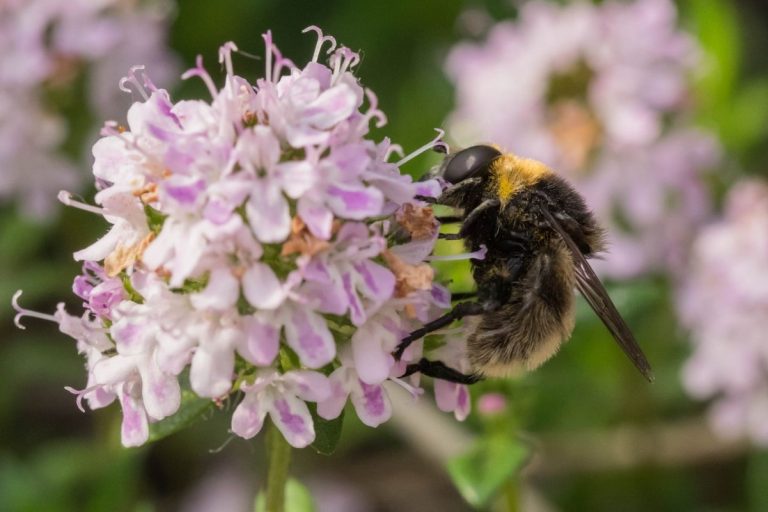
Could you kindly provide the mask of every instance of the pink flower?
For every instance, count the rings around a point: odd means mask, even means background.
[[[168,24],[158,4],[153,7],[114,0],[29,0],[4,2],[0,6],[0,46],[4,47],[0,60],[0,141],[0,200],[17,199],[19,209],[26,215],[41,219],[52,216],[54,203],[50,201],[51,194],[63,188],[78,188],[83,184],[72,161],[59,151],[67,133],[67,120],[48,99],[51,90],[68,90],[86,83],[83,95],[88,101],[91,113],[97,119],[121,114],[128,104],[117,95],[116,83],[128,67],[139,60],[156,70],[156,80],[166,84],[176,71],[176,62],[166,48],[165,39]]]
[[[692,38],[677,28],[675,6],[671,0],[608,1],[597,5],[583,1],[562,6],[538,0],[524,3],[517,20],[495,24],[484,43],[460,43],[448,56],[446,69],[457,90],[457,106],[449,120],[450,134],[465,145],[488,139],[508,150],[543,161],[572,181],[607,228],[611,257],[597,266],[612,277],[625,278],[656,270],[681,270],[694,228],[706,219],[710,206],[703,174],[719,163],[719,146],[713,136],[689,125],[690,88],[687,79],[697,62],[698,50]]]
[[[305,401],[317,402],[320,416],[337,418],[349,397],[363,422],[374,427],[390,418],[391,408],[383,386],[388,379],[409,386],[398,379],[417,350],[410,350],[398,365],[391,353],[405,334],[450,307],[449,293],[432,282],[435,272],[426,264],[437,237],[437,223],[425,207],[414,220],[414,240],[397,248],[394,228],[406,211],[417,212],[415,195],[439,195],[440,184],[433,180],[417,183],[399,173],[399,166],[417,154],[440,144],[439,137],[395,163],[387,161],[398,149],[387,141],[375,142],[369,138],[370,122],[384,123],[373,94],[363,89],[352,72],[358,56],[320,33],[313,59],[301,69],[282,56],[268,33],[265,76],[252,83],[235,75],[230,54],[237,48],[230,42],[219,51],[226,73],[223,86],[217,88],[200,61],[183,76],[202,79],[212,99],[174,101],[167,91],[157,88],[136,66],[120,84],[141,97],[128,110],[125,130],[109,122],[93,149],[98,206],[81,203],[62,191],[61,201],[101,216],[112,226],[104,236],[74,256],[84,262],[84,274],[76,278],[74,288],[90,312],[80,319],[61,313],[49,317],[17,308],[20,315],[38,316],[58,322],[61,330],[76,339],[87,360],[88,384],[76,394],[95,409],[118,399],[123,409],[122,444],[133,447],[147,441],[152,424],[178,412],[184,372],[188,372],[189,391],[212,401],[245,394],[232,416],[232,432],[246,439],[258,434],[268,413],[291,445],[304,448],[315,439],[314,425]],[[465,391],[451,388],[440,401],[460,417],[466,409]],[[332,41],[328,66],[321,61],[325,43]]]
[[[701,399],[715,398],[711,413],[713,426],[722,434],[731,437],[745,434],[761,444],[768,443],[768,431],[765,427],[768,417],[768,383],[764,371],[768,358],[765,336],[768,316],[768,278],[765,271],[768,266],[768,185],[758,181],[745,181],[735,185],[728,195],[723,218],[701,232],[695,242],[688,276],[679,293],[677,305],[683,323],[690,331],[694,350],[683,370],[682,377],[685,388],[693,397]]]
[[[232,419],[232,432],[247,439],[256,435],[262,428],[267,413],[289,443],[298,449],[308,446],[315,438],[313,422],[305,401],[320,402],[328,398],[331,392],[330,386],[325,376],[317,372],[297,370],[281,374],[271,369],[259,370],[253,383],[240,386],[245,393],[245,397],[235,410]]]

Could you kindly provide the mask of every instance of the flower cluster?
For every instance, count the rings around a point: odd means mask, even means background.
[[[174,74],[175,62],[165,48],[166,23],[159,1],[154,7],[139,5],[138,1],[110,0],[8,0],[0,4],[0,102],[0,200],[19,197],[18,205],[25,214],[42,219],[51,213],[51,193],[62,188],[78,186],[84,181],[68,158],[58,152],[66,133],[66,118],[54,109],[56,98],[64,96],[84,81],[94,117],[101,119],[117,116],[126,106],[115,93],[117,82],[129,65],[139,61],[156,67],[162,72],[156,78],[163,84]]]
[[[687,77],[697,61],[698,52],[693,40],[677,29],[675,8],[671,0],[635,0],[629,3],[611,1],[595,5],[586,1],[560,6],[545,1],[525,2],[516,21],[496,24],[484,43],[462,43],[452,50],[445,67],[457,90],[457,106],[449,121],[451,134],[466,145],[485,139],[508,149],[540,160],[563,173],[583,194],[600,219],[607,225],[612,258],[598,264],[602,271],[621,278],[663,268],[677,268],[684,261],[692,227],[704,219],[710,207],[701,174],[718,162],[719,148],[712,138],[687,123],[690,99]]]
[[[220,402],[233,394],[243,394],[232,416],[231,430],[246,439],[259,433],[267,413],[292,446],[304,447],[316,438],[308,402],[315,402],[317,415],[330,420],[338,416],[349,398],[362,422],[373,427],[389,419],[391,408],[383,383],[392,379],[417,394],[416,376],[401,381],[407,363],[421,357],[421,344],[415,344],[398,363],[391,354],[403,336],[450,306],[450,294],[435,282],[427,260],[437,239],[438,222],[416,196],[437,196],[442,189],[437,181],[414,182],[398,170],[414,153],[393,164],[387,160],[400,147],[369,139],[370,123],[382,126],[386,120],[372,92],[361,87],[352,71],[359,56],[310,26],[319,35],[312,60],[301,68],[283,56],[266,33],[265,75],[253,84],[233,72],[234,43],[223,45],[219,55],[227,76],[220,90],[199,62],[183,78],[199,77],[208,87],[213,100],[172,101],[167,92],[156,87],[137,69],[122,84],[144,96],[129,109],[126,127],[110,124],[93,148],[98,207],[75,202],[67,193],[60,194],[64,203],[100,214],[113,226],[103,238],[74,255],[85,262],[84,273],[75,280],[74,289],[87,308],[82,318],[70,316],[61,307],[54,318],[87,358],[88,384],[79,394],[95,409],[118,399],[123,409],[122,440],[127,447],[146,442],[149,423],[171,416],[180,408],[181,388],[187,384],[196,395]],[[442,407],[466,416],[466,389],[437,389]],[[441,144],[439,137],[416,152]]]
[[[712,424],[717,431],[729,437],[745,434],[762,444],[768,444],[768,381],[765,370],[768,363],[768,351],[765,343],[768,315],[768,278],[765,270],[768,266],[768,184],[756,181],[745,181],[735,186],[728,195],[724,218],[701,232],[695,242],[690,272],[678,299],[678,308],[684,324],[690,329],[694,350],[683,371],[683,382],[689,393],[699,399],[717,397],[711,409]]]

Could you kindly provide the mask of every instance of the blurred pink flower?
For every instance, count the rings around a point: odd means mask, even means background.
[[[22,214],[41,219],[52,215],[53,203],[44,199],[57,190],[82,186],[86,176],[79,177],[73,162],[58,150],[66,137],[67,122],[50,100],[51,92],[76,86],[79,78],[84,75],[87,89],[85,93],[93,117],[100,120],[116,116],[124,112],[128,105],[116,86],[129,67],[141,63],[153,69],[157,83],[168,84],[176,73],[177,65],[166,44],[168,4],[157,2],[151,5],[121,0],[30,0],[0,2],[0,91],[0,200],[16,200]]]
[[[138,446],[148,439],[151,424],[176,413],[181,404],[183,373],[188,369],[189,389],[198,396],[218,401],[243,396],[232,417],[232,432],[247,439],[259,433],[268,414],[292,446],[305,448],[316,436],[308,402],[316,402],[320,417],[336,419],[349,399],[363,422],[374,427],[390,418],[391,409],[384,385],[388,379],[418,392],[400,377],[419,350],[413,349],[397,365],[391,353],[406,334],[451,306],[448,292],[432,282],[435,271],[425,263],[436,241],[438,222],[415,196],[440,194],[438,181],[415,182],[397,168],[415,154],[439,144],[439,137],[396,163],[387,162],[397,146],[369,139],[371,121],[380,126],[386,121],[372,93],[361,86],[352,71],[359,57],[312,27],[319,35],[313,59],[301,68],[283,56],[266,33],[265,75],[253,84],[233,72],[234,43],[225,44],[218,55],[227,73],[220,89],[199,62],[183,76],[202,79],[212,99],[173,101],[166,90],[157,88],[136,66],[120,85],[142,97],[128,109],[126,126],[108,123],[93,149],[93,172],[97,182],[96,206],[82,203],[62,191],[61,201],[103,217],[111,226],[105,236],[73,255],[85,264],[73,287],[88,312],[81,317],[68,315],[61,306],[53,317],[27,311],[15,305],[20,314],[57,321],[61,331],[75,338],[87,361],[88,385],[76,394],[94,409],[118,400],[123,410],[123,445]],[[468,410],[467,390],[462,387],[438,392],[439,404],[463,420]],[[408,262],[395,256],[396,229],[412,233],[409,242],[399,245]],[[451,362],[460,363],[462,352],[453,352]],[[327,66],[319,60],[330,53]]]
[[[544,162],[565,175],[586,197],[589,204],[607,226],[611,256],[596,266],[611,276],[624,278],[655,270],[680,268],[692,227],[704,220],[710,205],[701,174],[718,163],[719,148],[712,136],[692,127],[687,118],[690,105],[688,77],[699,57],[694,40],[677,28],[674,4],[669,0],[608,1],[598,6],[582,1],[563,6],[536,0],[524,4],[516,21],[497,23],[483,43],[460,43],[449,55],[445,68],[457,91],[457,107],[449,119],[449,133],[466,146],[484,140]]]
[[[690,331],[694,350],[683,370],[683,382],[689,394],[698,399],[715,398],[710,411],[713,427],[719,432],[730,437],[746,435],[759,443],[768,445],[768,381],[765,370],[768,360],[768,344],[765,339],[768,328],[768,184],[757,181],[744,181],[733,187],[727,198],[723,219],[703,230],[696,239],[687,278],[678,297],[678,309],[683,322]]]

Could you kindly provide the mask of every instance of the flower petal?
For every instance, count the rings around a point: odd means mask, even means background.
[[[331,385],[326,376],[318,372],[303,370],[295,370],[287,373],[283,376],[283,380],[291,385],[292,391],[300,398],[305,401],[318,402],[325,400],[331,396]]]
[[[298,214],[306,225],[310,232],[315,236],[321,239],[326,240],[330,239],[331,235],[333,219],[333,213],[323,206],[316,203],[306,197],[302,197],[298,203]]]
[[[341,413],[347,401],[349,395],[349,391],[346,387],[346,381],[349,370],[343,367],[339,367],[328,378],[331,390],[329,397],[317,404],[317,412],[320,417],[329,420],[337,418]]]
[[[395,335],[377,324],[372,325],[357,330],[353,336],[351,342],[352,352],[355,368],[358,373],[360,380],[369,384],[379,384],[388,378],[391,368],[394,364],[394,358],[389,352],[384,350],[384,346],[396,345]]]
[[[272,420],[281,432],[289,444],[296,448],[303,448],[309,445],[315,438],[315,434],[313,422],[309,411],[305,402],[296,397],[289,394],[285,394],[275,398],[271,405],[269,412]]]
[[[133,397],[124,388],[119,395],[120,402],[123,413],[123,418],[121,428],[121,441],[124,447],[134,447],[142,445],[147,441],[149,436],[148,421],[142,402],[139,398]]]
[[[271,365],[277,355],[279,348],[279,328],[266,322],[261,321],[258,317],[251,316],[243,318],[242,322],[245,335],[238,338],[236,345],[239,354],[250,363],[260,366],[267,366]]]
[[[390,401],[386,393],[381,385],[369,385],[359,380],[359,387],[353,388],[351,395],[351,400],[358,416],[365,425],[372,427],[376,427],[390,418],[392,410]]]
[[[303,114],[303,118],[307,123],[316,128],[327,129],[332,127],[339,122],[349,117],[353,112],[357,105],[358,99],[352,88],[342,83],[321,93],[308,107]]]
[[[246,205],[246,211],[251,228],[259,241],[266,243],[276,243],[284,241],[290,233],[290,216],[288,202],[276,186],[258,186],[254,183],[254,191]]]
[[[331,362],[335,356],[335,342],[323,318],[315,313],[295,306],[291,311],[288,320],[285,325],[286,340],[288,344],[298,355],[302,363],[310,368],[319,368]]]
[[[153,361],[147,360],[144,364],[139,366],[142,383],[142,397],[147,414],[152,418],[156,420],[160,420],[175,413],[178,409],[180,405],[181,395],[179,383],[176,377],[162,372]]]
[[[338,216],[344,218],[359,220],[378,215],[382,212],[384,201],[383,195],[379,190],[372,187],[366,187],[335,183],[327,188],[326,193],[327,203],[330,209]]]
[[[236,304],[239,297],[240,289],[240,285],[237,279],[227,267],[223,266],[219,266],[211,270],[206,287],[202,292],[196,293],[190,295],[190,300],[192,304],[196,309],[201,310],[210,309],[220,311],[224,311],[231,308]]]
[[[231,388],[234,369],[234,351],[228,335],[224,334],[224,340],[217,339],[207,340],[200,344],[192,359],[190,371],[190,384],[195,393],[204,397],[216,398],[226,394]]]
[[[363,260],[353,265],[360,279],[356,279],[357,288],[369,298],[377,302],[382,302],[389,299],[393,294],[396,280],[394,274],[388,269],[383,266],[368,260]]]
[[[263,263],[254,263],[246,272],[242,278],[243,292],[249,303],[255,308],[272,310],[278,307],[285,300],[286,293],[280,282],[270,267]]]
[[[232,417],[231,424],[231,428],[232,432],[241,437],[247,439],[254,437],[261,429],[270,404],[270,399],[265,393],[246,393],[245,397],[235,410]]]

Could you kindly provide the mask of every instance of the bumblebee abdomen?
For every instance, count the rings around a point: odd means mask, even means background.
[[[554,244],[549,250],[538,253],[530,260],[516,286],[512,288],[509,300],[497,311],[483,316],[468,339],[468,354],[474,370],[486,376],[503,377],[534,369],[555,354],[562,342],[569,337],[574,325],[574,291],[575,279],[571,256],[561,244]]]

